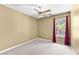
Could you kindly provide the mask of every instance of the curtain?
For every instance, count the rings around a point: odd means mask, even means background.
[[[55,43],[56,42],[56,38],[55,29],[55,18],[52,20],[54,21],[53,24],[53,42]]]
[[[66,18],[66,23],[65,34],[65,45],[70,45],[70,40],[69,29],[68,17],[67,15]]]

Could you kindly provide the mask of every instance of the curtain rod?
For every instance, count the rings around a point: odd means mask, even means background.
[[[57,14],[51,16],[49,17],[56,16],[64,14],[70,13],[70,11],[66,12],[65,12]]]

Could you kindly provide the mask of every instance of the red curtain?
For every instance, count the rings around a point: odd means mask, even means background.
[[[70,45],[70,40],[69,29],[68,17],[67,15],[66,18],[66,23],[65,34],[65,45]]]
[[[56,42],[56,38],[55,29],[55,18],[52,20],[54,20],[53,25],[53,42],[55,43]]]

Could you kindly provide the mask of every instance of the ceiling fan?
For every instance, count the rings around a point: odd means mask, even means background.
[[[52,10],[49,9],[44,11],[40,11],[42,10],[42,7],[38,6],[39,10],[34,8],[34,9],[39,15],[39,17],[44,16],[42,17],[46,17],[45,14],[46,13],[50,12]]]

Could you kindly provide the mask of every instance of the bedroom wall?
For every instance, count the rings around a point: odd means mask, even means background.
[[[54,28],[51,26],[53,26],[52,22],[53,24],[53,20],[52,19],[54,18],[50,17],[49,18],[41,19],[38,20],[38,28],[39,26],[38,33],[39,31],[38,35],[40,38],[51,39],[52,37],[51,38],[52,34],[52,32],[51,34],[52,30],[51,28]]]
[[[73,7],[71,11],[71,20],[72,18],[71,25],[71,29],[72,29],[71,33],[72,45],[73,49],[74,47],[75,52],[79,54],[79,5],[73,5]]]
[[[1,50],[14,46],[23,42],[25,42],[32,39],[37,37],[37,20],[36,20],[29,16],[25,15],[21,13],[8,8],[1,5],[0,6],[0,50]]]
[[[56,15],[51,17],[38,20],[39,24],[39,37],[42,38],[48,39],[51,40],[53,35],[53,19],[54,17],[57,18],[61,18],[67,15],[71,16],[70,15],[70,13],[65,13],[57,15]],[[61,37],[58,37],[57,40],[58,43],[65,44],[63,42],[64,40],[63,39],[65,38]]]

